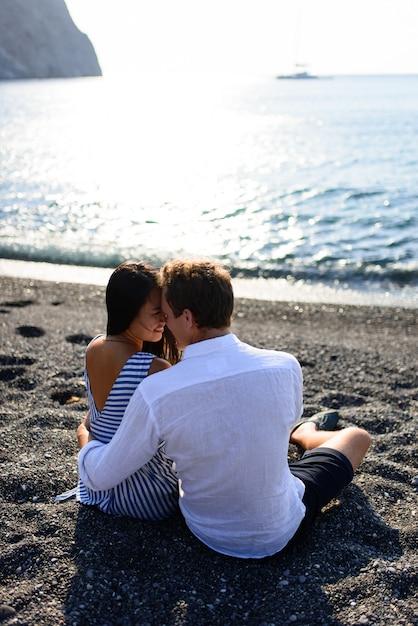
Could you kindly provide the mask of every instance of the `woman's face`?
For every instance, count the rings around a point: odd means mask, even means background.
[[[142,341],[156,342],[160,340],[165,326],[165,319],[161,309],[161,290],[158,288],[153,288],[148,299],[140,309],[137,315],[132,322],[129,329]]]

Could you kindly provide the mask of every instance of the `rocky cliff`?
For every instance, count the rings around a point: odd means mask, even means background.
[[[86,35],[79,31],[71,17],[64,0],[0,0],[0,79],[51,78],[101,75],[101,71],[94,48]]]

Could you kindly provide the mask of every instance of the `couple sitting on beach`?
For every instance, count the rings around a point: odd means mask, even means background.
[[[371,442],[367,431],[353,426],[336,431],[337,413],[329,411],[302,419],[302,369],[294,357],[284,352],[254,348],[240,341],[230,330],[234,299],[229,272],[211,261],[178,261],[168,263],[158,272],[145,263],[129,261],[118,267],[110,278],[106,293],[108,316],[107,334],[94,338],[87,348],[85,370],[90,409],[88,419],[78,428],[80,480],[77,497],[80,502],[96,505],[105,512],[150,520],[166,518],[179,506],[190,531],[202,542],[219,553],[244,558],[259,558],[273,555],[299,542],[319,511],[351,481]],[[288,464],[288,441],[305,450],[300,459]],[[181,361],[177,351],[183,351]]]

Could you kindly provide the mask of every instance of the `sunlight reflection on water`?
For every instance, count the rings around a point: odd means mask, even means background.
[[[64,81],[31,81],[0,84],[0,159],[0,208],[2,252],[5,256],[107,264],[126,256],[154,255],[160,259],[179,254],[216,256],[240,271],[263,270],[349,280],[351,271],[361,278],[372,271],[379,277],[399,268],[407,281],[417,268],[416,237],[416,196],[412,173],[417,158],[410,141],[405,141],[405,152],[399,151],[404,121],[382,112],[380,121],[386,134],[382,134],[376,122],[375,100],[359,105],[355,95],[365,83],[347,80],[326,81],[313,85],[287,85],[262,79],[224,82],[209,76],[134,76],[131,80],[79,79]],[[403,115],[408,115],[405,93],[398,98]],[[384,89],[394,91],[391,82]]]

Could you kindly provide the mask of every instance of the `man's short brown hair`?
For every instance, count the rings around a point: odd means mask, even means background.
[[[175,316],[180,316],[184,309],[189,309],[193,314],[198,328],[225,328],[231,325],[234,302],[234,298],[230,274],[226,269],[219,264],[206,260],[175,260],[165,264],[161,271],[161,285],[165,291],[165,297]]]

